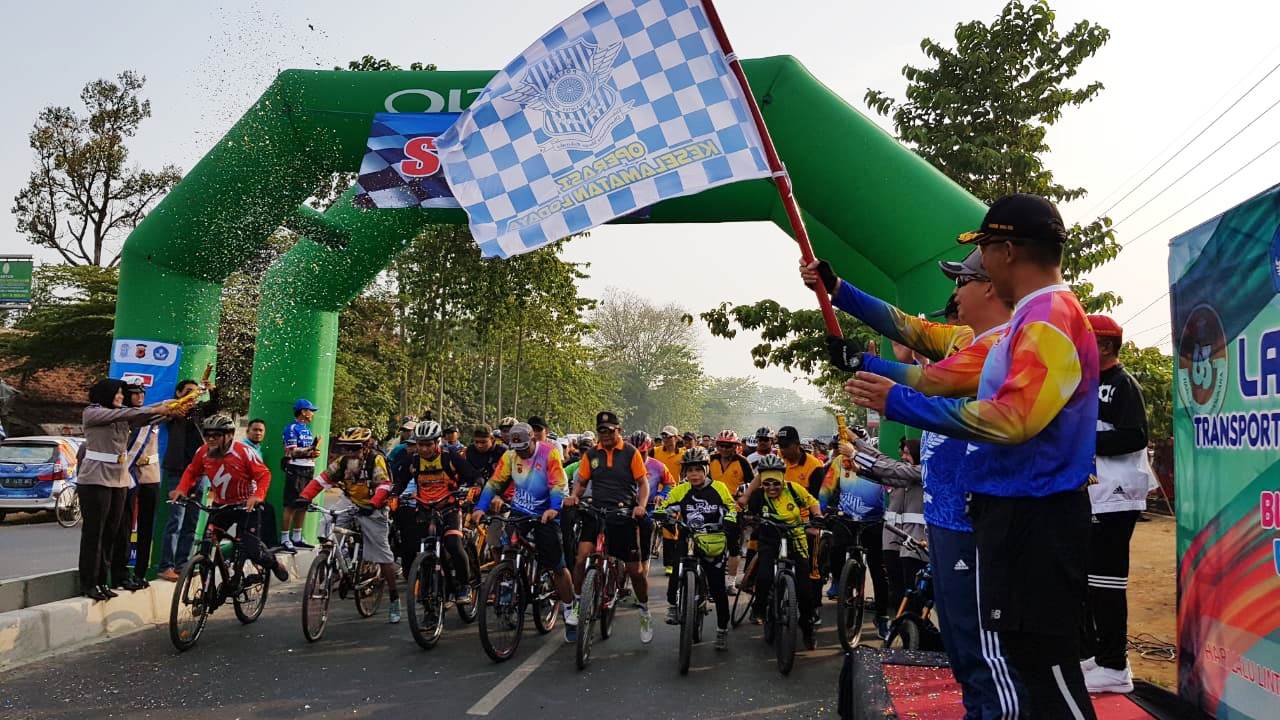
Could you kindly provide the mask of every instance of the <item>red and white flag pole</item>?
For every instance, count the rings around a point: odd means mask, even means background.
[[[743,90],[754,121],[762,141],[768,164],[805,263],[812,263],[815,258],[807,231],[793,193],[791,181],[779,157],[742,67],[734,51],[712,0],[701,0],[706,14],[729,64]],[[835,336],[843,336],[829,297],[820,283],[815,291],[828,333]]]

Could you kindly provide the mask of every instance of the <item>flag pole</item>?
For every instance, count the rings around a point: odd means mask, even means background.
[[[761,139],[772,176],[785,209],[803,260],[806,264],[814,262],[815,258],[806,228],[794,196],[791,182],[777,152],[741,65],[734,51],[712,0],[701,0],[709,22],[732,70],[743,90],[755,124]],[[840,337],[842,333],[828,294],[820,283],[814,288],[828,334]]]

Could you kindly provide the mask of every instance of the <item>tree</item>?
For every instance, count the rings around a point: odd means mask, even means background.
[[[118,285],[118,270],[92,265],[43,265],[36,268],[33,279],[32,309],[21,316],[11,331],[0,336],[0,355],[17,363],[10,369],[26,378],[39,371],[59,367],[87,367],[105,373],[111,350]]]
[[[1111,36],[1107,28],[1083,19],[1061,35],[1055,25],[1056,15],[1045,0],[1028,3],[1011,0],[990,25],[977,20],[956,25],[954,49],[926,37],[920,44],[932,67],[905,66],[901,72],[908,82],[904,100],[895,99],[880,90],[868,89],[864,99],[872,110],[891,119],[898,138],[961,186],[988,203],[1013,192],[1035,193],[1060,203],[1086,196],[1086,189],[1058,184],[1042,157],[1051,149],[1045,140],[1048,128],[1060,120],[1065,110],[1091,101],[1104,87],[1096,80],[1080,87],[1068,86],[1082,63],[1098,52]],[[1072,224],[1064,251],[1063,273],[1089,312],[1101,312],[1119,303],[1120,298],[1111,292],[1096,293],[1083,275],[1114,258],[1120,250],[1109,217],[1101,217],[1085,224]]]
[[[1142,390],[1147,412],[1149,442],[1156,446],[1172,436],[1172,424],[1173,400],[1172,395],[1173,359],[1155,347],[1139,348],[1131,341],[1123,344],[1119,356],[1121,364],[1137,381]]]
[[[130,70],[120,73],[115,80],[99,79],[85,85],[80,96],[86,112],[80,115],[70,107],[52,106],[42,109],[28,138],[37,163],[24,188],[15,196],[12,210],[19,230],[35,245],[56,250],[68,264],[114,266],[119,260],[118,246],[127,233],[137,226],[153,206],[181,179],[181,171],[171,164],[156,171],[129,168],[126,141],[135,135],[142,121],[151,115],[150,101],[139,97],[146,78]]]

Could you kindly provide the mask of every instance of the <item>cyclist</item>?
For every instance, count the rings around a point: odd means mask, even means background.
[[[219,528],[230,529],[233,525],[238,529],[233,543],[241,554],[273,572],[281,583],[288,579],[288,572],[260,539],[261,510],[271,479],[271,474],[257,454],[234,440],[235,424],[229,415],[217,414],[203,420],[201,428],[205,443],[196,452],[177,486],[168,496],[172,502],[183,498],[205,477],[210,479],[209,500],[213,508],[207,523]]]
[[[654,527],[652,519],[653,513],[658,504],[675,484],[674,478],[662,462],[647,455],[654,448],[651,436],[646,431],[635,431],[630,438],[630,442],[641,454],[644,460],[649,488],[646,519],[640,523],[640,536],[642,561],[647,567],[650,560],[650,552]]]
[[[731,497],[740,497],[742,489],[754,479],[754,472],[750,463],[739,451],[739,438],[734,430],[723,430],[715,438],[716,456],[710,460],[709,475],[712,481],[720,482],[729,490]],[[738,593],[736,581],[741,553],[742,538],[739,529],[734,525],[726,531],[728,540],[727,591],[730,596]]]
[[[776,456],[766,456],[760,460],[758,467],[760,491],[753,491],[748,500],[748,510],[756,516],[765,512],[775,520],[796,526],[790,532],[792,544],[788,554],[795,564],[796,593],[799,606],[799,618],[806,648],[815,648],[814,621],[816,596],[811,586],[809,549],[803,525],[807,518],[822,518],[822,512],[818,502],[808,491],[805,484],[786,479],[787,467],[783,459]],[[774,578],[774,566],[780,551],[781,539],[778,533],[767,529],[756,534],[757,549],[756,591],[752,622],[758,622],[764,615]]]
[[[589,491],[594,501],[608,505],[621,504],[632,507],[634,521],[644,520],[649,488],[647,474],[641,454],[637,449],[623,440],[621,424],[614,412],[602,411],[596,417],[598,444],[586,451],[578,469],[579,480],[564,504],[572,508]],[[652,618],[647,605],[648,595],[647,579],[641,560],[638,530],[634,522],[605,525],[604,529],[608,553],[624,562],[640,612],[640,638],[643,644],[651,642],[653,637]],[[582,518],[581,532],[574,572],[575,587],[580,590],[586,559],[594,550],[594,539],[598,534],[597,520],[593,515]]]
[[[560,515],[560,525],[563,538],[564,556],[567,562],[573,561],[577,555],[578,534],[575,526],[577,519],[577,511],[575,507],[562,507]],[[565,466],[566,478],[566,497],[572,493],[577,482],[579,465],[586,452],[594,446],[596,439],[595,433],[591,431],[585,431],[575,440],[578,453],[574,461]]]
[[[404,467],[408,453],[413,447],[412,437],[417,421],[411,416],[406,416],[400,426],[398,440],[387,455],[387,464],[393,478],[399,477]]]
[[[703,448],[692,448],[684,453],[682,460],[682,481],[660,502],[662,507],[684,519],[687,524],[695,528],[705,525],[723,524],[726,528],[736,522],[736,507],[729,491],[723,483],[709,479],[710,457]],[[715,645],[716,650],[726,650],[730,616],[725,571],[727,533],[701,535],[697,550],[711,598],[716,608],[717,630]],[[678,624],[677,591],[681,579],[672,575],[668,582],[667,593],[668,608],[666,624]]]
[[[385,457],[372,450],[368,442],[373,436],[369,428],[352,427],[346,429],[334,442],[333,449],[340,455],[319,476],[311,480],[298,496],[297,507],[305,508],[321,491],[333,488],[341,490],[346,504],[356,508],[353,524],[357,525],[361,534],[364,560],[378,564],[386,584],[390,601],[388,616],[389,623],[398,623],[401,618],[401,607],[396,585],[397,566],[389,542],[390,523],[387,502],[391,496],[392,482]]]
[[[497,431],[500,435],[500,439],[501,443],[506,444],[508,440],[508,434],[510,430],[517,422],[516,418],[509,416],[503,418],[499,421]]]
[[[681,465],[684,451],[678,447],[680,439],[680,434],[676,426],[668,425],[663,427],[660,433],[660,443],[653,448],[652,456],[665,465],[673,478],[679,478],[682,472]]]
[[[559,598],[564,605],[566,642],[576,642],[576,617],[572,611],[573,596],[571,578],[565,566],[561,534],[557,526],[566,486],[565,470],[551,444],[533,441],[531,427],[525,423],[517,423],[508,433],[509,447],[482,491],[473,513],[473,520],[479,523],[494,500],[514,487],[514,497],[510,505],[515,513],[541,517],[541,522],[533,528],[538,565],[554,570],[554,580]]]

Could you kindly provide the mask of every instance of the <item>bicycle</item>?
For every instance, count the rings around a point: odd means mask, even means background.
[[[339,598],[344,599],[353,592],[357,613],[365,619],[376,613],[385,590],[385,582],[378,564],[364,561],[362,536],[358,526],[354,528],[343,527],[357,514],[357,508],[352,506],[342,509],[327,508],[312,504],[306,510],[327,515],[329,527],[308,572],[303,592],[302,625],[304,636],[310,642],[316,642],[321,638],[328,622],[330,604],[335,582],[337,582]]]
[[[793,667],[797,632],[799,628],[799,597],[797,593],[795,562],[790,556],[791,545],[795,541],[791,534],[792,530],[802,527],[822,529],[813,523],[795,525],[777,520],[769,513],[763,513],[758,518],[760,529],[771,528],[779,533],[779,548],[774,570],[774,579],[765,613],[763,632],[765,642],[774,646],[779,673],[787,676]]]
[[[242,624],[251,624],[260,617],[266,602],[271,579],[271,572],[244,555],[233,543],[235,536],[208,522],[196,553],[186,565],[179,579],[171,601],[169,628],[171,642],[181,652],[194,646],[205,628],[210,615],[228,599],[232,600],[235,615]],[[170,504],[184,503],[190,507],[209,513],[219,510],[244,508],[244,504],[214,507],[206,506],[190,498],[183,498]]]
[[[610,636],[619,601],[623,595],[627,579],[624,563],[619,559],[608,554],[605,528],[610,519],[632,521],[632,508],[620,503],[614,508],[602,508],[590,503],[581,503],[580,507],[582,512],[595,517],[597,529],[594,551],[586,558],[578,611],[579,619],[575,658],[578,670],[584,669],[590,661],[590,652],[594,626],[598,620],[602,641]]]
[[[54,516],[59,525],[64,528],[71,528],[80,523],[82,519],[80,503],[75,483],[69,483],[59,491],[55,498]]]
[[[489,517],[504,526],[504,542],[499,560],[485,578],[480,592],[479,633],[483,649],[494,662],[502,662],[511,658],[518,648],[523,632],[525,609],[532,605],[535,626],[540,634],[546,634],[554,630],[559,602],[552,569],[539,567],[536,557],[536,543],[532,536],[532,528],[541,521],[537,515],[495,516]]]
[[[409,625],[415,641],[424,649],[431,649],[437,644],[443,632],[446,607],[456,594],[458,581],[445,567],[443,541],[440,529],[444,524],[444,517],[440,509],[434,507],[417,512],[425,512],[427,519],[417,554],[411,566],[407,580],[410,597]],[[468,542],[464,534],[463,544],[470,570],[470,602],[454,602],[457,612],[463,623],[475,622],[478,612],[478,601],[480,588],[479,563],[473,542]],[[454,492],[455,500],[466,497],[466,491]]]
[[[659,512],[654,518],[665,517],[664,525],[668,525],[678,531],[677,541],[682,554],[676,559],[674,573],[680,578],[677,588],[677,608],[680,631],[678,650],[678,668],[681,675],[688,674],[693,644],[702,642],[705,619],[710,612],[710,592],[703,568],[695,536],[722,533],[725,527],[719,523],[703,525],[695,528],[677,516]]]
[[[837,633],[840,642],[845,651],[851,651],[860,644],[863,630],[866,600],[865,587],[867,568],[864,549],[861,543],[861,523],[841,513],[828,516],[833,522],[829,522],[828,527],[834,534],[848,535],[849,541],[845,544],[849,553],[838,576],[838,596],[836,613]]]
[[[902,538],[904,549],[920,554],[926,562],[925,567],[917,573],[914,584],[906,592],[895,617],[891,622],[883,647],[888,648],[894,647],[911,650],[944,650],[940,632],[930,617],[934,604],[932,576],[927,545],[893,525],[886,524],[885,528]]]

